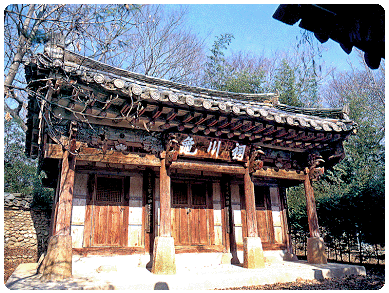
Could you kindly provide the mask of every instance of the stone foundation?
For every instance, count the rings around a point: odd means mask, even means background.
[[[167,275],[172,275],[176,274],[175,254],[174,241],[174,237],[156,237],[154,243],[153,260],[152,269],[152,273],[156,274]]]
[[[246,237],[245,239],[244,237],[243,250],[244,258],[243,267],[246,268],[250,269],[263,268],[265,267],[265,262],[263,252],[261,239],[258,237]]]
[[[308,263],[313,264],[325,264],[327,263],[327,259],[325,250],[325,246],[323,238],[319,237],[309,237],[307,243],[307,259]]]

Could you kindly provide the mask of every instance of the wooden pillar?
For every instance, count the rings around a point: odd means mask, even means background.
[[[170,170],[166,166],[164,157],[161,161],[160,174],[160,227],[159,236],[166,237],[171,237],[171,189]]]
[[[254,184],[252,181],[248,166],[246,166],[244,176],[244,191],[245,197],[246,213],[247,237],[244,238],[243,246],[244,260],[243,267],[251,269],[262,268],[265,266],[262,245],[261,240],[258,234],[257,222],[256,217],[255,197],[254,190]]]
[[[49,240],[49,242],[46,256],[39,271],[42,272],[42,280],[46,281],[55,280],[60,280],[72,277],[72,249],[71,224],[72,205],[75,173],[75,164],[76,158],[70,154],[68,150],[64,150],[62,159],[58,197],[58,201],[54,224],[53,235]]]
[[[254,188],[254,184],[252,181],[251,176],[249,172],[249,168],[245,168],[244,181],[244,190],[245,198],[246,210],[247,236],[250,237],[256,237],[258,236],[258,232],[256,216],[255,199]]]
[[[309,174],[309,168],[305,168],[305,174],[306,174],[304,183],[308,220],[310,236],[307,241],[307,259],[308,263],[317,264],[326,264],[327,260],[324,241],[320,236],[316,207],[313,188],[311,182]]]
[[[305,171],[306,175],[304,185],[305,190],[306,204],[308,220],[309,227],[310,237],[320,237],[319,227],[318,222],[316,207],[315,201],[314,192],[309,175],[309,170],[307,167]]]
[[[160,221],[159,236],[154,238],[152,273],[155,274],[172,275],[176,273],[175,254],[174,239],[171,235],[171,188],[170,171],[166,164],[165,152],[161,156],[160,179]]]
[[[71,218],[72,210],[73,191],[74,187],[75,171],[75,157],[69,154],[69,153],[66,149],[63,153],[59,190],[58,205],[57,215],[56,220],[55,227],[53,235],[70,235]]]

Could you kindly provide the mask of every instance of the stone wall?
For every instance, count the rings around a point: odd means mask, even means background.
[[[19,200],[20,194],[11,194],[14,198],[8,203],[5,199],[4,216],[4,277],[6,281],[10,275],[20,263],[37,262],[41,254],[46,250],[48,241],[50,224],[50,215],[48,212],[38,208],[31,208],[30,203],[30,199],[23,199]],[[5,194],[6,199],[10,197],[10,194]],[[24,203],[22,205],[18,204],[22,202]]]

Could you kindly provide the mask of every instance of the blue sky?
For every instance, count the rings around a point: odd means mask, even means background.
[[[300,36],[302,30],[297,24],[290,26],[272,18],[273,14],[279,5],[277,4],[190,4],[188,11],[188,25],[193,31],[203,37],[208,36],[207,43],[207,48],[211,47],[216,36],[226,33],[232,33],[235,37],[229,47],[229,51],[251,51],[260,55],[263,54],[269,58],[273,52],[286,50],[297,43],[296,38]],[[357,67],[355,48],[350,55],[347,55],[336,42],[330,40],[323,44],[325,49],[322,60],[325,66],[335,67],[339,70],[346,70],[350,68],[346,60],[351,60]]]

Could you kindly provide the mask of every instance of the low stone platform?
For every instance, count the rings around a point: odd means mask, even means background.
[[[131,256],[115,256],[113,257],[93,257],[73,258],[73,277],[64,281],[52,282],[40,282],[40,275],[36,274],[37,263],[21,264],[10,277],[5,285],[10,289],[90,289],[151,290],[160,289],[181,290],[190,289],[200,290],[205,289],[228,288],[255,285],[271,284],[281,282],[292,282],[299,278],[304,279],[319,279],[341,277],[351,275],[366,275],[365,267],[361,266],[330,263],[310,265],[305,261],[284,261],[270,264],[266,263],[264,268],[256,269],[246,269],[238,265],[223,264],[200,267],[192,267],[187,264],[177,264],[177,275],[154,275],[146,268],[147,262],[142,258]]]

